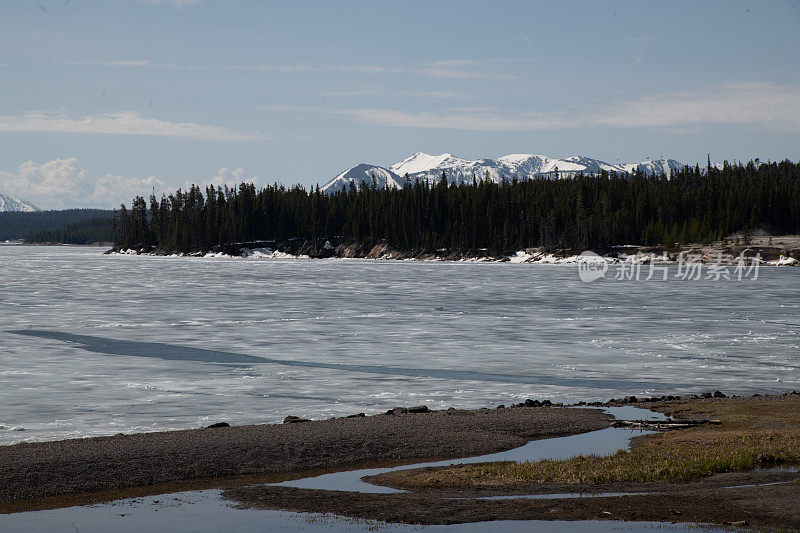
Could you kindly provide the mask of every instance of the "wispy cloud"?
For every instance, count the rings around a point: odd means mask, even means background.
[[[529,36],[525,34],[521,34],[519,37],[519,40],[528,44],[532,44],[532,40]]]
[[[262,105],[258,106],[260,109],[270,111],[278,111],[301,112],[324,112],[325,108],[314,106],[288,105],[284,104],[270,104],[266,105]]]
[[[224,127],[187,122],[177,122],[143,117],[134,111],[121,111],[123,112],[89,115],[76,117],[61,113],[47,113],[39,112],[16,115],[0,115],[0,132],[39,132],[84,133],[175,137],[202,140],[229,141],[250,141],[270,138],[267,134],[258,131],[248,132],[229,129]]]
[[[149,5],[168,4],[172,5],[178,9],[182,9],[183,7],[200,4],[200,0],[139,0],[139,3]]]
[[[378,89],[359,89],[355,90],[331,91],[323,93],[323,96],[330,97],[345,97],[366,96],[389,97],[405,97],[420,98],[443,99],[459,99],[470,98],[468,95],[452,91],[442,90],[420,91],[397,91]]]
[[[145,59],[92,59],[90,60],[54,60],[54,64],[85,66],[140,68],[199,71],[204,70],[221,70],[247,72],[308,73],[345,73],[365,75],[400,75],[455,79],[491,80],[500,79],[515,79],[516,75],[484,71],[477,67],[480,62],[466,59],[437,61],[410,65],[335,64],[309,64],[305,63],[283,64],[236,64],[215,66],[207,65],[180,65],[173,63],[152,61]],[[505,60],[486,60],[485,63],[501,63]]]
[[[627,37],[626,36],[625,41],[631,42],[644,43],[650,43],[655,42],[655,39],[651,37],[645,36],[639,36],[637,37]]]
[[[54,60],[53,63],[57,64],[81,66],[86,65],[92,66],[117,67],[139,68],[160,69],[171,69],[173,70],[182,68],[173,63],[160,63],[142,59],[99,59],[97,60]]]
[[[440,111],[414,112],[400,109],[368,108],[329,110],[304,106],[303,111],[330,113],[347,116],[358,122],[382,126],[479,131],[527,131],[598,127],[625,128],[663,128],[675,131],[695,131],[702,127],[725,124],[746,124],[780,131],[800,132],[800,86],[754,82],[729,84],[704,90],[673,92],[624,101],[590,105],[577,109],[544,112],[499,110],[492,107],[452,108]]]

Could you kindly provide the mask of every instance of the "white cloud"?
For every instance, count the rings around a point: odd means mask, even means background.
[[[257,186],[259,178],[255,176],[250,176],[241,166],[233,169],[224,167],[220,168],[215,176],[209,180],[199,181],[186,181],[184,187],[186,190],[194,184],[198,185],[202,190],[209,186],[236,188],[241,183],[251,183]]]
[[[631,100],[607,103],[566,111],[537,112],[525,111],[515,113],[477,108],[457,108],[436,112],[411,112],[403,110],[378,108],[346,109],[333,112],[348,116],[359,122],[378,125],[420,128],[467,130],[478,131],[528,131],[577,128],[583,127],[644,128],[691,128],[724,124],[746,124],[785,132],[800,132],[800,86],[753,82],[729,84],[701,91],[685,91],[669,93]]]
[[[0,171],[0,190],[31,202],[42,208],[49,209],[61,209],[71,207],[90,207],[111,208],[123,202],[129,203],[135,195],[148,196],[154,188],[157,194],[166,190],[166,183],[152,176],[144,178],[127,177],[116,174],[107,174],[98,178],[92,177],[88,171],[82,168],[76,158],[57,159],[41,164],[31,161],[23,162],[15,173]]]
[[[89,198],[94,205],[103,206],[111,205],[116,206],[122,203],[129,204],[134,196],[140,195],[146,198],[154,192],[158,196],[167,190],[166,183],[152,176],[144,178],[131,178],[116,174],[107,174],[95,182],[94,187]]]
[[[147,199],[152,192],[159,198],[163,194],[170,194],[177,188],[153,176],[143,177],[130,177],[115,173],[107,173],[97,178],[81,166],[77,158],[63,158],[39,164],[33,161],[22,162],[16,172],[0,172],[0,192],[12,195],[32,203],[44,209],[60,209],[76,207],[116,208],[122,203],[129,205],[134,197],[138,195]],[[222,167],[211,179],[186,181],[183,189],[187,191],[192,184],[196,184],[204,190],[206,186],[237,188],[239,184],[244,182],[259,185],[259,178],[251,175],[241,167],[231,168]]]
[[[266,134],[259,132],[243,132],[222,127],[188,122],[175,122],[143,117],[133,110],[114,113],[107,113],[74,117],[61,113],[32,112],[20,115],[0,115],[0,132],[49,132],[72,133],[90,133],[177,137],[204,140],[227,141],[247,141],[269,138]]]

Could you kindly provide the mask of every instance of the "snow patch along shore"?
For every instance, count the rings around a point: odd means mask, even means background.
[[[436,253],[408,254],[399,252],[385,245],[375,246],[367,255],[335,255],[325,258],[338,259],[403,260],[412,261],[471,262],[483,262],[527,264],[576,265],[586,259],[585,254],[558,254],[531,249],[519,250],[515,254],[495,256],[490,254],[442,254],[442,249]],[[683,252],[655,254],[640,251],[635,253],[618,253],[592,256],[593,260],[600,260],[609,264],[642,265],[654,264],[667,265],[675,265],[692,262],[706,264],[735,265],[741,260],[739,255],[692,254]],[[111,255],[145,255],[169,257],[192,257],[210,259],[238,259],[261,260],[309,259],[316,258],[306,254],[296,254],[265,247],[254,248],[240,247],[237,254],[221,252],[178,254],[165,255],[128,249],[110,252]],[[749,264],[756,262],[762,266],[789,266],[800,267],[800,260],[793,257],[782,255],[777,259],[767,260],[761,259],[754,255],[745,255],[744,260]],[[327,240],[325,250],[334,249]]]

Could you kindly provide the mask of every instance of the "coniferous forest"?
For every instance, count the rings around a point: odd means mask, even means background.
[[[97,217],[70,223],[63,227],[35,232],[25,237],[25,242],[41,244],[54,243],[84,245],[113,242],[114,237],[113,224],[113,218]]]
[[[381,242],[405,251],[443,249],[465,251],[484,249],[500,254],[530,247],[542,247],[549,250],[598,248],[622,244],[651,245],[714,241],[735,232],[763,230],[776,234],[800,233],[800,164],[787,161],[772,163],[725,164],[723,168],[687,167],[669,177],[650,177],[639,174],[603,174],[563,179],[509,179],[498,184],[475,176],[472,184],[452,185],[444,179],[435,184],[413,183],[401,189],[382,189],[366,186],[330,194],[298,187],[269,186],[262,189],[244,183],[236,190],[209,187],[204,191],[195,186],[158,199],[137,197],[130,207],[122,206],[117,214],[115,247],[167,253],[209,251],[234,243],[260,241],[322,241],[330,239],[368,249]]]
[[[89,244],[97,242],[113,242],[113,211],[101,209],[69,209],[32,212],[0,212],[0,241],[11,239],[24,239],[29,242],[43,243],[44,242],[78,244]]]

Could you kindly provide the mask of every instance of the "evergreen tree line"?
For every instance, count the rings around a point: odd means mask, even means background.
[[[71,224],[91,219],[106,219],[110,229],[114,214],[113,210],[93,209],[70,209],[66,210],[53,210],[34,212],[0,212],[0,241],[15,239],[24,239],[39,232],[62,229]],[[109,230],[108,238],[101,239],[106,242],[113,242],[113,236]]]
[[[26,237],[25,241],[29,243],[46,243],[81,244],[110,243],[114,241],[114,223],[113,218],[92,218],[71,223],[61,228],[39,231],[32,234]]]
[[[257,190],[252,184],[242,184],[236,189],[207,187],[204,192],[196,186],[158,199],[135,198],[130,208],[121,205],[116,228],[117,248],[156,249],[166,252],[206,251],[231,243],[265,240],[284,242],[294,239],[318,242],[328,239],[369,248],[383,242],[402,250],[431,251],[444,248],[455,252],[485,249],[499,254],[529,247],[543,247],[550,250],[600,248],[620,244],[658,245],[718,240],[734,232],[762,229],[778,234],[800,233],[800,165],[787,160],[779,163],[726,165],[722,168],[685,167],[670,177],[623,174],[580,175],[571,179],[509,179],[498,184],[476,176],[471,184],[448,184],[445,174],[437,184],[414,182],[401,189],[382,189],[366,185],[330,194],[298,187],[286,188],[277,184]]]

